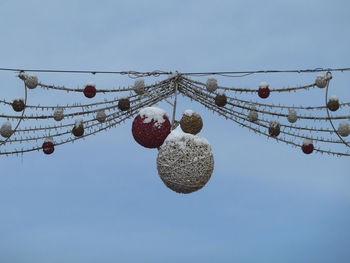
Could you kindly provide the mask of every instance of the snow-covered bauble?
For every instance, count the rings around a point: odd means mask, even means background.
[[[64,109],[60,107],[59,107],[55,109],[53,116],[54,120],[59,121],[61,121],[64,117]]]
[[[269,131],[269,135],[273,137],[277,137],[280,133],[280,123],[276,120],[271,120],[270,122]]]
[[[167,138],[162,146],[160,147],[157,158],[157,168],[159,176],[167,187],[178,193],[191,193],[200,189],[208,182],[212,174],[214,167],[214,160],[211,147],[208,141],[201,137],[176,130],[174,130]]]
[[[132,124],[132,133],[135,140],[137,142],[141,145],[147,148],[157,148],[161,146],[166,138],[169,134],[171,129],[171,125],[167,114],[164,110],[154,107],[146,107],[141,110],[134,120]]]
[[[290,123],[295,123],[297,121],[298,117],[296,111],[294,109],[290,109],[288,115],[288,117],[287,118]]]
[[[339,109],[340,103],[339,105],[339,100],[337,96],[331,96],[329,99],[328,103],[327,104],[328,109],[332,111],[335,111]]]
[[[257,112],[255,107],[252,107],[250,111],[249,112],[248,117],[249,121],[254,122],[256,122],[258,119],[258,112]]]
[[[3,123],[0,129],[0,134],[5,138],[7,138],[11,136],[13,132],[11,125],[11,123],[7,121],[8,122]]]
[[[225,94],[223,93],[218,93],[215,98],[215,104],[220,107],[224,107],[227,103],[227,98]]]
[[[188,133],[195,135],[199,133],[201,130],[203,126],[203,122],[201,117],[198,113],[193,111],[194,110],[185,110],[180,121],[180,125],[183,132]]]
[[[214,92],[218,87],[218,86],[216,78],[212,77],[209,77],[206,83],[206,89],[210,92]]]
[[[52,154],[54,151],[54,142],[52,138],[53,137],[48,137],[48,139],[47,137],[42,145],[43,152],[46,154]]]
[[[327,80],[325,75],[323,74],[319,74],[316,78],[315,83],[317,87],[321,88],[325,88],[327,84]]]
[[[118,108],[122,111],[126,111],[130,109],[130,102],[128,98],[121,98],[118,102]]]
[[[26,77],[24,81],[25,84],[27,88],[32,89],[36,88],[38,84],[38,80],[37,76],[33,75],[26,75]]]
[[[344,121],[340,123],[338,127],[338,131],[339,135],[344,136],[342,137],[347,137],[350,133],[350,126],[348,122]]]
[[[313,141],[310,139],[304,139],[302,147],[302,151],[306,154],[311,154],[313,152],[314,148]]]
[[[25,107],[24,99],[22,98],[17,98],[13,100],[12,105],[14,111],[19,112],[23,111]]]
[[[85,97],[89,98],[93,98],[96,94],[97,90],[96,92],[96,87],[94,83],[87,83],[83,91],[83,92],[85,96]]]
[[[134,84],[134,87],[133,88],[136,94],[141,95],[145,92],[145,86],[144,79],[137,79]]]
[[[96,120],[97,118],[98,122],[102,123],[105,122],[106,118],[107,117],[105,112],[103,111],[105,110],[101,110],[99,111],[98,111],[96,115]]]
[[[258,95],[260,98],[264,98],[264,99],[268,97],[269,97],[270,93],[269,84],[266,82],[260,82],[258,91]]]
[[[83,119],[77,119],[76,121],[75,119],[75,124],[72,130],[73,135],[77,137],[79,137],[83,136],[84,132]]]

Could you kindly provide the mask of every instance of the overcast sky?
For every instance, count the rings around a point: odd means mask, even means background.
[[[144,149],[134,141],[131,134],[131,120],[111,130],[75,143],[57,147],[53,155],[47,157],[41,152],[28,153],[22,157],[0,157],[0,263],[83,262],[289,262],[346,263],[350,261],[350,159],[314,154],[307,156],[297,149],[252,133],[206,110],[199,105],[180,97],[178,113],[191,107],[202,115],[204,127],[200,135],[208,139],[214,151],[215,167],[211,180],[201,191],[188,195],[177,194],[165,187],[157,174],[156,165],[157,150]],[[331,1],[151,1],[68,1],[0,0],[0,67],[105,70],[225,71],[267,69],[294,69],[324,67],[350,67],[350,2],[345,0]],[[48,83],[76,87],[90,81],[112,88],[119,85],[131,85],[133,81],[124,76],[49,74],[42,73],[37,76]],[[283,74],[255,76],[239,79],[219,80],[232,86],[251,87],[264,80],[284,87],[310,83],[316,75],[305,74],[298,75]],[[0,72],[1,98],[11,99],[23,93],[22,84],[12,72]],[[342,101],[349,101],[350,73],[334,73],[332,92],[341,96]],[[49,91],[36,89],[31,100],[53,105],[58,103]],[[306,93],[299,99],[312,105],[321,105],[324,97]],[[167,112],[172,110],[165,104],[160,104]]]

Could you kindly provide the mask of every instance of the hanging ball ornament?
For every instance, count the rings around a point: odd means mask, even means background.
[[[7,121],[8,122],[3,123],[0,129],[0,133],[4,138],[8,138],[12,135],[13,131],[11,125],[11,123]]]
[[[145,90],[145,86],[144,79],[140,78],[142,79],[137,79],[134,84],[134,87],[133,88],[135,92],[137,95],[141,95],[144,94]]]
[[[33,75],[26,75],[24,82],[26,87],[30,89],[34,89],[36,88],[38,84],[38,80],[37,76]]]
[[[121,98],[118,102],[118,108],[122,111],[126,111],[130,109],[130,102],[128,98]]]
[[[101,110],[99,111],[98,111],[96,115],[96,120],[97,118],[98,122],[102,123],[105,122],[106,118],[107,117],[105,112],[103,111],[105,110]]]
[[[254,122],[256,122],[258,119],[258,112],[257,112],[255,107],[253,106],[249,112],[248,117],[249,121]]]
[[[52,138],[53,137],[50,137],[46,138],[46,139],[42,145],[43,152],[46,154],[52,154],[54,151],[54,142]]]
[[[259,84],[258,95],[259,97],[264,99],[268,97],[269,97],[270,93],[269,84],[266,82],[262,82]]]
[[[215,98],[215,104],[220,107],[224,107],[227,103],[227,98],[225,94],[223,93],[218,93]]]
[[[61,121],[64,117],[64,109],[60,107],[59,107],[55,109],[53,116],[54,120],[59,121]]]
[[[95,97],[97,90],[96,92],[96,87],[94,83],[90,83],[86,84],[86,85],[83,91],[83,92],[85,96],[85,97],[90,98],[91,98]]]
[[[209,77],[206,83],[206,89],[210,92],[214,92],[218,87],[218,86],[216,78],[212,77]]]
[[[304,139],[302,147],[302,151],[306,154],[311,154],[313,152],[314,148],[313,141],[310,139]]]
[[[161,146],[166,138],[170,134],[171,125],[169,119],[169,117],[164,110],[154,107],[146,107],[141,110],[134,120],[132,124],[132,133],[135,140],[137,142],[141,145],[147,148],[157,148]]]
[[[157,168],[159,176],[166,186],[177,193],[191,193],[200,189],[208,182],[212,174],[214,167],[214,160],[211,147],[208,141],[201,137],[175,130],[174,129],[167,138],[162,146],[160,147],[157,158]]]
[[[338,110],[340,106],[338,97],[336,96],[331,96],[329,99],[328,103],[327,104],[328,109],[332,111],[334,111]]]
[[[325,88],[327,84],[327,80],[325,75],[323,74],[319,74],[316,78],[315,83],[317,87],[321,88]]]
[[[193,111],[194,110],[185,110],[180,121],[180,126],[183,132],[188,133],[195,135],[199,133],[201,130],[203,126],[203,122],[201,117],[198,113]]]
[[[20,112],[24,110],[25,106],[24,99],[22,98],[16,98],[18,99],[14,99],[12,103],[13,110],[17,112]]]
[[[340,123],[338,127],[338,131],[339,135],[341,135],[343,137],[347,137],[350,133],[350,126],[348,122],[344,121]]]
[[[79,137],[83,136],[84,132],[83,119],[77,119],[76,121],[75,119],[75,124],[72,130],[73,135],[77,137]]]
[[[288,117],[287,118],[290,123],[295,123],[297,121],[298,117],[296,111],[294,109],[290,109],[288,115]]]
[[[277,137],[280,133],[280,123],[276,120],[271,120],[270,122],[269,131],[269,135],[273,137]]]

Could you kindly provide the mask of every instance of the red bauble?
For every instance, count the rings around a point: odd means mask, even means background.
[[[95,86],[91,84],[87,84],[85,87],[83,92],[86,97],[89,98],[93,98],[96,94],[96,90]]]
[[[132,133],[135,140],[141,145],[147,148],[157,148],[161,146],[166,138],[169,134],[171,130],[171,125],[169,120],[165,113],[162,116],[163,120],[164,121],[160,123],[156,120],[152,118],[151,120],[149,116],[142,115],[141,112],[134,120],[132,126]]]
[[[306,154],[311,154],[313,152],[314,148],[313,144],[311,143],[309,144],[303,144],[302,147],[302,151]]]
[[[264,99],[268,97],[269,97],[270,93],[270,91],[269,87],[259,87],[258,92],[259,97]]]
[[[46,154],[52,154],[54,151],[54,143],[50,141],[45,141],[42,146],[43,152]]]

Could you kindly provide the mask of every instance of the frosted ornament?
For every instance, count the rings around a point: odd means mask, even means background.
[[[157,160],[157,167],[158,173],[161,179],[167,187],[176,192],[185,194],[194,192],[204,187],[211,177],[214,167],[214,159],[211,147],[208,141],[201,137],[175,130],[167,137],[164,143],[159,149]]]
[[[73,135],[77,137],[79,137],[83,136],[84,132],[83,119],[77,119],[75,122],[75,124],[72,130]]]
[[[59,121],[61,121],[64,117],[64,109],[60,107],[59,107],[55,109],[53,116],[54,120]]]
[[[331,111],[335,111],[339,109],[340,106],[338,97],[334,95],[330,97],[327,104],[327,108]]]
[[[105,122],[106,118],[107,118],[106,113],[102,110],[101,110],[97,112],[96,117],[97,121],[101,123]]]
[[[338,127],[338,131],[339,135],[341,135],[343,137],[347,137],[350,133],[350,126],[348,122],[344,121],[340,123]]]
[[[188,133],[195,135],[199,133],[201,130],[203,126],[203,122],[201,117],[198,113],[191,110],[186,110],[183,114],[181,119],[180,122],[180,126],[183,132]]]
[[[26,87],[30,89],[34,89],[36,88],[38,84],[38,80],[37,76],[33,75],[25,75],[24,83]]]
[[[3,123],[0,129],[0,133],[2,137],[7,138],[8,138],[12,135],[13,131],[12,128],[11,123],[7,121],[8,122]]]
[[[134,87],[133,88],[135,92],[137,95],[141,95],[144,94],[145,90],[145,86],[144,79],[137,79],[134,84]]]
[[[215,90],[219,87],[218,86],[216,78],[212,77],[209,77],[206,83],[206,87],[207,91],[212,92],[217,91]]]
[[[248,114],[248,117],[249,121],[254,122],[256,122],[258,119],[258,112],[257,112],[255,107],[252,107]]]
[[[295,123],[297,121],[298,117],[296,111],[294,109],[290,109],[288,115],[288,117],[287,118],[290,123]]]
[[[271,120],[270,122],[269,131],[269,135],[273,137],[277,137],[280,133],[280,123],[276,120]]]
[[[321,88],[325,88],[327,84],[327,80],[325,75],[323,74],[319,74],[316,78],[315,83],[317,87]]]

